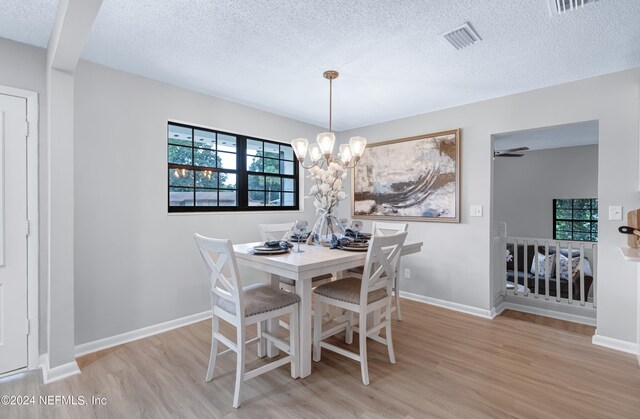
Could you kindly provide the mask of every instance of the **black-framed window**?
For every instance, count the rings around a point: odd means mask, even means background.
[[[168,212],[251,210],[299,210],[298,195],[299,186],[298,175],[298,166],[295,161],[292,147],[287,144],[171,122],[169,122],[167,132],[168,190]]]
[[[553,199],[553,224],[554,228],[553,235],[555,240],[597,241],[598,233],[598,201],[595,197],[585,199]]]

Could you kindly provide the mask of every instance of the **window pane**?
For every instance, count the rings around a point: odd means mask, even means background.
[[[577,220],[590,220],[591,216],[590,211],[586,210],[574,210],[573,213],[573,218]]]
[[[572,239],[572,235],[571,232],[561,231],[556,231],[556,239],[566,240],[570,240]]]
[[[280,148],[281,154],[281,158],[287,160],[293,160],[294,155],[292,147],[290,146],[281,145]]]
[[[590,222],[575,221],[574,223],[573,221],[573,231],[576,232],[590,232],[591,229]]]
[[[214,168],[217,167],[217,161],[216,152],[211,150],[201,149],[196,148],[194,151],[194,159],[195,157],[194,165],[198,166],[202,166]]]
[[[190,146],[192,146],[192,129],[187,127],[183,127],[169,124],[168,129],[168,143],[171,144]]]
[[[172,145],[168,145],[168,162],[173,164],[192,165],[192,148]]]
[[[267,205],[270,206],[279,206],[281,205],[280,192],[278,191],[269,191],[271,192],[267,192]]]
[[[294,162],[282,161],[284,162],[281,162],[283,167],[282,168],[281,173],[289,175],[293,175],[294,173]]]
[[[224,134],[218,134],[218,142],[217,144],[218,150],[224,151],[232,153],[236,153],[236,147],[237,141],[236,137]]]
[[[255,156],[251,157],[247,157],[247,170],[251,172],[263,172],[263,158],[259,156]]]
[[[218,173],[212,171],[206,170],[203,171],[199,169],[196,173],[196,187],[213,188],[218,188]]]
[[[217,206],[218,202],[218,190],[214,190],[196,189],[196,206]]]
[[[194,183],[194,173],[192,170],[180,169],[169,169],[169,175],[170,179],[169,182],[170,186],[188,186],[193,187]]]
[[[591,207],[591,199],[576,199],[574,200],[573,201],[573,208],[576,209],[590,209]]]
[[[246,153],[249,156],[254,156],[261,155],[262,153],[262,141],[252,140],[247,140]]]
[[[248,200],[249,206],[264,206],[265,196],[265,192],[255,191],[249,191],[248,194]]]
[[[573,236],[573,240],[584,241],[589,241],[591,238],[591,234],[589,233],[574,233]]]
[[[276,174],[280,173],[280,169],[279,167],[280,161],[278,160],[271,159],[265,158],[264,161],[264,172],[267,173],[276,173]]]
[[[591,219],[597,221],[598,219],[598,213],[597,211],[593,211],[591,215]]]
[[[193,189],[189,188],[185,188],[169,187],[169,206],[193,206]]]
[[[556,218],[559,219],[572,219],[572,215],[573,215],[571,210],[567,210],[559,209],[557,210],[556,211]]]
[[[253,190],[264,190],[265,184],[265,180],[264,176],[258,175],[249,175],[248,178],[248,189]]]
[[[285,178],[283,179],[282,180],[283,188],[281,188],[285,191],[294,191],[294,181],[293,179],[289,179]]]
[[[226,169],[230,169],[235,170],[236,168],[236,154],[229,153],[223,152],[218,152],[218,159],[217,161],[219,165],[218,167]]]
[[[235,190],[222,190],[220,191],[219,192],[219,206],[236,206],[237,204],[237,191]]]
[[[216,150],[216,134],[212,132],[200,130],[195,130],[195,138],[194,145],[197,147],[211,149]]]
[[[569,209],[573,208],[572,207],[572,200],[568,199],[557,199],[556,202],[556,208]]]
[[[555,226],[556,230],[561,230],[570,231],[572,230],[571,223],[570,221],[556,221]]]
[[[279,145],[277,144],[265,142],[264,145],[264,156],[267,157],[275,158],[279,158]]]
[[[281,189],[281,179],[278,177],[271,176],[267,176],[266,179],[267,190],[276,191],[280,191]]]
[[[223,189],[236,189],[236,174],[226,173],[221,173],[219,174],[220,184],[220,188]]]
[[[283,193],[283,206],[292,206],[295,204],[294,195],[293,193]]]

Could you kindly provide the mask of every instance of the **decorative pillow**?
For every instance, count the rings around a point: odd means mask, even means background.
[[[532,260],[532,264],[530,269],[530,273],[535,275],[536,270],[538,273],[538,278],[544,278],[547,271],[549,272],[549,276],[552,277],[555,263],[555,255],[551,255],[547,258],[543,253],[537,253]]]
[[[567,255],[560,254],[560,279],[569,279],[569,259]],[[579,276],[580,266],[580,258],[578,253],[578,256],[572,258],[571,265],[572,265],[571,272],[571,276],[575,277],[577,273]],[[584,257],[584,262],[582,267],[585,276],[593,276],[593,274],[588,260]]]

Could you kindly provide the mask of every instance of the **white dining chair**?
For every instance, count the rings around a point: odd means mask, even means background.
[[[360,362],[361,366],[362,380],[365,385],[369,384],[367,353],[367,337],[387,346],[390,362],[395,365],[395,355],[393,345],[391,326],[391,298],[396,270],[402,247],[408,232],[398,232],[388,236],[374,235],[369,243],[362,277],[349,277],[320,286],[315,289],[315,309],[319,310],[321,304],[327,304],[358,314],[358,323],[356,327],[351,320],[354,316],[347,316],[347,320],[324,331],[321,316],[314,317],[313,343],[313,360],[317,362],[321,360],[321,349],[324,348]],[[327,338],[344,330],[349,344],[354,331],[359,334],[359,354],[349,351],[326,341]],[[378,313],[384,308],[384,317],[372,316],[373,324],[369,327],[367,318],[369,313]],[[385,327],[385,337],[378,335]]]
[[[397,223],[377,222],[373,222],[372,227],[372,235],[387,235],[402,231],[408,231],[408,223]],[[396,313],[398,321],[402,321],[400,302],[399,273],[400,263],[398,263],[398,271],[395,276],[394,285],[395,303]],[[363,271],[363,267],[357,267],[349,270],[347,274],[349,276],[361,276]]]
[[[243,288],[239,275],[235,256],[231,241],[227,239],[215,239],[193,234],[210,276],[209,281],[212,309],[212,338],[209,364],[206,375],[206,381],[212,381],[217,358],[227,353],[233,352],[237,354],[236,376],[233,403],[234,409],[241,405],[243,382],[281,366],[290,363],[292,377],[298,377],[297,367],[299,350],[298,343],[298,309],[299,297],[295,294],[280,290],[265,284],[254,284]],[[258,342],[262,355],[267,340],[285,353],[285,356],[253,370],[245,372],[245,362],[246,346],[251,343]],[[289,343],[267,332],[267,321],[284,315],[290,315]],[[236,327],[236,342],[232,341],[219,332],[219,319],[223,320]],[[245,327],[257,323],[258,337],[245,342]],[[218,354],[218,343],[224,344],[228,349]]]
[[[282,223],[280,224],[259,224],[258,227],[261,239],[262,241],[277,240],[288,240],[291,236],[293,223]],[[312,278],[312,288],[331,281],[333,276],[332,274],[327,274]],[[281,277],[280,282],[281,288],[291,292],[295,292],[295,282],[293,279]]]

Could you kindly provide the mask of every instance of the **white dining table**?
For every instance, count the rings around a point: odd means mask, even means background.
[[[366,258],[366,252],[332,249],[318,245],[308,245],[304,244],[300,246],[304,253],[295,253],[296,247],[284,254],[266,255],[260,255],[250,252],[254,246],[262,245],[262,242],[253,242],[233,245],[237,261],[239,264],[269,273],[272,287],[279,287],[279,277],[292,278],[295,282],[295,291],[301,300],[299,306],[299,323],[300,351],[298,369],[299,377],[303,378],[311,374],[312,356],[312,278],[318,276],[329,273],[334,274],[363,265]],[[413,242],[409,241],[403,245],[401,256],[419,253],[422,247],[422,242]],[[273,356],[277,353],[273,348],[268,351],[268,356]],[[272,322],[272,332],[278,327],[277,322]]]

